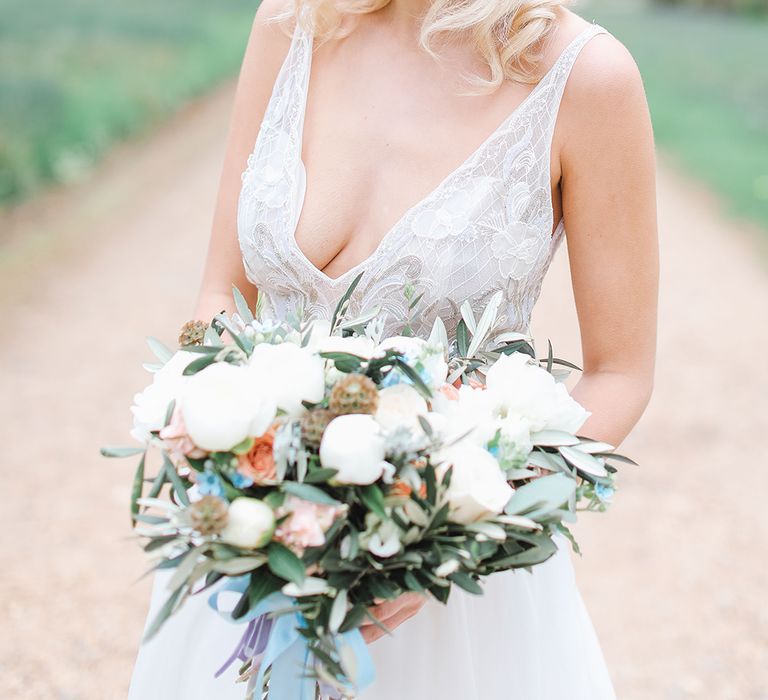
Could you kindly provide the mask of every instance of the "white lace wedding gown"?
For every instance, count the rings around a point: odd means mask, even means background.
[[[360,272],[365,272],[350,305],[352,314],[378,304],[390,314],[392,332],[400,327],[408,309],[402,287],[411,282],[424,295],[414,330],[427,334],[437,314],[445,320],[450,334],[460,318],[458,307],[467,298],[480,308],[498,290],[503,290],[503,330],[526,331],[546,271],[563,232],[562,220],[554,232],[549,169],[552,135],[565,82],[582,47],[603,28],[593,25],[575,39],[529,96],[471,156],[426,197],[404,213],[370,257],[337,279],[329,278],[304,256],[293,238],[305,192],[305,173],[301,158],[302,132],[312,53],[312,36],[298,28],[277,82],[244,178],[237,219],[246,274],[264,296],[266,315],[300,311],[311,317],[330,317],[341,293]],[[562,542],[559,553],[532,572],[516,571],[489,577],[482,598],[455,591],[446,607],[431,600],[419,614],[370,647],[377,671],[376,683],[361,695],[361,700],[608,700],[615,697],[598,642],[578,591],[567,548]],[[139,649],[129,700],[242,700],[245,686],[233,683],[234,667],[216,681],[212,675],[241,637],[242,627],[218,619],[202,596],[188,601],[154,640]],[[156,577],[150,616],[166,598],[166,575]]]

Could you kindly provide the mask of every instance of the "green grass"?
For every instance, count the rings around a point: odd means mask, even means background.
[[[27,197],[48,183],[73,179],[89,168],[114,143],[164,118],[183,104],[237,71],[258,0],[121,0],[0,0],[0,205]]]
[[[592,2],[583,14],[598,21],[626,45],[634,55],[643,73],[659,145],[676,156],[689,173],[706,183],[723,196],[731,214],[754,220],[768,228],[768,19],[639,4],[622,6],[614,0],[610,3]]]
[[[237,70],[258,0],[121,0],[0,0],[0,205],[27,197],[48,183],[75,178],[88,169],[114,143],[158,121]],[[768,20],[604,0],[590,3],[583,13],[607,27],[632,50],[644,75],[659,145],[679,158],[688,171],[723,195],[732,213],[758,221],[768,227]]]

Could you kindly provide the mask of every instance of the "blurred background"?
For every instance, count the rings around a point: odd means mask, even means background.
[[[23,700],[107,700],[124,698],[145,614],[149,581],[137,580],[147,563],[130,536],[127,502],[133,464],[100,459],[99,445],[128,443],[130,396],[146,382],[140,363],[150,357],[142,338],[151,333],[173,344],[176,329],[191,313],[204,256],[236,73],[257,3],[253,0],[180,0],[117,2],[113,0],[0,0],[0,314],[0,439],[3,446],[0,536],[4,561],[0,571],[0,697]],[[620,699],[629,700],[768,700],[768,443],[768,366],[763,357],[768,328],[768,0],[691,0],[651,2],[581,0],[573,9],[604,26],[631,49],[644,75],[659,149],[659,214],[663,264],[657,390],[647,414],[623,449],[642,463],[625,475],[611,515],[584,517],[578,528],[584,556],[576,561],[581,587],[601,639]],[[578,359],[578,337],[564,250],[556,260],[534,320],[537,338],[551,338],[561,355]]]

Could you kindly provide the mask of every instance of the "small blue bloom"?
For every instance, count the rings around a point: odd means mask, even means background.
[[[598,483],[594,487],[595,494],[599,500],[603,503],[609,504],[612,501],[615,491],[613,487]]]
[[[389,372],[383,379],[381,383],[381,387],[384,388],[391,387],[406,381],[399,371],[395,369]]]
[[[493,457],[498,458],[499,456],[499,448],[497,444],[485,448],[487,449],[487,450]]]
[[[413,385],[413,381],[399,368],[395,368],[386,375],[381,383],[381,387],[384,388],[400,384],[404,384]],[[419,359],[404,355],[402,358],[403,362],[413,369],[423,382],[428,385],[432,382],[432,378],[429,374],[424,365]]]
[[[241,489],[246,488],[254,484],[253,479],[236,471],[229,475],[229,478],[235,488]]]
[[[424,383],[429,386],[432,381],[432,378],[422,363],[418,363],[415,368],[419,376]]]
[[[206,471],[197,474],[195,480],[200,494],[204,496],[209,495],[215,496],[220,498],[224,496],[224,490],[219,476],[210,471]]]

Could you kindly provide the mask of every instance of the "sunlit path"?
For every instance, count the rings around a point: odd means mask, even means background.
[[[184,116],[151,141],[128,148],[72,200],[53,198],[55,207],[26,226],[60,231],[67,241],[52,255],[27,252],[35,267],[17,279],[15,296],[5,289],[0,366],[4,504],[0,511],[0,531],[16,533],[3,541],[5,560],[0,581],[0,697],[30,700],[116,700],[124,698],[148,595],[148,581],[133,584],[146,560],[129,537],[126,501],[133,464],[102,460],[99,445],[127,442],[129,397],[145,381],[138,364],[149,357],[141,338],[150,332],[170,340],[191,311],[202,264],[232,94],[226,90]],[[763,512],[768,483],[764,437],[768,402],[768,365],[760,355],[768,343],[768,274],[750,239],[718,217],[704,196],[662,168],[660,190],[663,273],[659,371],[654,404],[625,449],[644,464],[626,475],[612,515],[585,519],[579,529],[585,556],[578,564],[581,585],[597,627],[622,700],[756,700],[768,698],[768,609],[764,603],[768,572],[764,562],[768,528]],[[538,338],[551,337],[560,354],[573,358],[579,351],[564,254],[559,256],[535,319]],[[661,463],[657,455],[676,453],[680,459]]]

